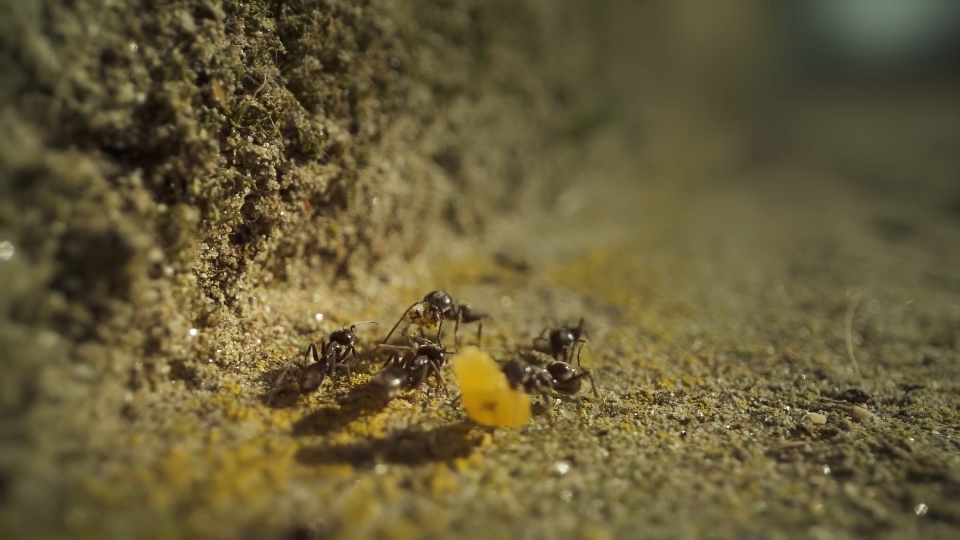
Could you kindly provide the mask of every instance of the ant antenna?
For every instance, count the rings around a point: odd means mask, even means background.
[[[591,337],[585,327],[585,321],[583,317],[582,316],[577,327],[578,335],[582,335],[587,337],[589,338]]]
[[[371,324],[376,325],[380,324],[376,321],[361,321],[363,322],[358,322],[353,324],[349,327],[351,331],[355,329],[356,327]]]
[[[581,359],[581,353],[583,348],[585,344],[585,340],[578,340],[576,341],[580,343],[580,347],[577,350],[577,361],[578,367],[582,368]]]

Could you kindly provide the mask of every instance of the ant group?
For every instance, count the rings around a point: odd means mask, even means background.
[[[580,359],[583,346],[587,341],[582,337],[587,335],[583,317],[576,326],[563,326],[551,329],[545,329],[534,341],[532,350],[527,351],[524,358],[515,358],[502,365],[502,370],[511,386],[524,389],[528,394],[539,393],[547,400],[550,390],[567,395],[575,395],[582,390],[582,381],[585,377],[590,381],[592,391],[595,397],[599,397],[591,371],[583,369]],[[577,366],[572,365],[573,351],[579,342],[576,356]]]
[[[474,413],[487,415],[491,398],[506,411],[492,420],[495,425],[519,424],[529,417],[529,401],[525,396],[527,413],[521,414],[516,396],[539,394],[548,403],[551,392],[572,396],[579,394],[583,388],[583,380],[588,378],[594,396],[600,398],[590,369],[582,369],[581,356],[588,335],[582,317],[576,326],[562,326],[546,329],[534,338],[532,348],[526,348],[516,357],[504,363],[498,363],[481,351],[465,352],[463,358],[456,359],[457,372],[464,402],[480,406]],[[458,303],[446,292],[436,289],[408,308],[378,346],[380,350],[392,351],[372,379],[372,384],[389,396],[418,389],[431,378],[435,379],[437,388],[446,388],[442,370],[459,347],[457,333],[460,323],[478,322],[477,341],[481,340],[484,314],[465,304]],[[304,394],[316,392],[327,378],[333,379],[341,365],[350,373],[349,360],[358,356],[356,328],[377,322],[363,321],[334,331],[318,345],[312,342],[306,351],[304,365],[312,358],[312,362],[300,369],[298,384],[300,392]],[[404,344],[389,344],[389,340],[404,320],[408,320],[404,335],[412,324],[418,326],[417,335],[406,335]],[[454,321],[455,350],[448,350],[443,343],[443,321]],[[423,329],[437,326],[436,340],[426,337]]]
[[[529,394],[537,393],[548,399],[550,389],[562,394],[574,396],[582,390],[582,379],[587,378],[590,382],[592,391],[595,397],[599,398],[595,383],[590,370],[575,367],[570,363],[552,358],[545,362],[532,362],[522,358],[515,358],[503,364],[501,368],[509,383],[516,388],[522,388]],[[528,357],[538,356],[534,354]]]
[[[314,362],[302,368],[299,379],[299,388],[302,393],[311,393],[317,390],[328,376],[332,380],[338,366],[342,365],[347,369],[349,378],[349,365],[345,363],[348,358],[357,356],[356,344],[358,340],[355,331],[358,326],[369,324],[378,324],[374,321],[362,321],[337,330],[331,333],[327,339],[322,340],[319,350],[315,343],[311,343],[305,355],[304,364],[312,357]]]
[[[455,321],[454,336],[455,343],[459,343],[457,333],[460,323],[466,323],[479,322],[477,338],[479,344],[482,334],[482,321],[487,315],[474,310],[471,306],[455,302],[449,294],[441,290],[436,290],[429,293],[421,300],[411,305],[404,313],[381,343],[386,344],[405,318],[409,317],[411,324],[415,324],[421,328],[429,326],[438,325],[438,336],[441,332],[444,320]]]
[[[454,352],[446,349],[442,342],[442,334],[438,334],[438,342],[435,343],[421,336],[414,336],[409,339],[413,346],[391,346],[403,351],[392,354],[374,378],[374,383],[389,395],[417,389],[431,376],[435,378],[441,387],[446,387],[441,371],[447,360]]]

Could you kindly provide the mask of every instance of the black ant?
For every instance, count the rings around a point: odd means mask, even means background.
[[[469,305],[456,303],[448,293],[440,290],[436,290],[429,293],[420,301],[411,305],[404,313],[384,339],[382,343],[387,343],[394,332],[408,315],[412,323],[422,327],[435,324],[439,325],[438,336],[442,329],[443,320],[450,320],[455,321],[454,338],[458,345],[457,331],[461,322],[466,323],[479,322],[477,339],[479,344],[482,333],[482,320],[488,315],[473,310]]]
[[[544,367],[520,358],[516,358],[505,363],[501,368],[511,386],[515,388],[522,388],[529,394],[538,393],[542,395],[545,401],[549,399],[549,390],[551,389],[559,393],[572,396],[580,392],[582,388],[582,379],[589,379],[594,397],[599,398],[595,383],[590,370],[579,369],[566,362],[552,359]]]
[[[577,364],[580,365],[580,353],[586,341],[582,336],[587,336],[583,318],[581,318],[578,325],[574,327],[563,326],[555,329],[545,329],[534,341],[534,346],[536,350],[548,352],[555,360],[566,363],[570,363],[572,359],[574,346],[578,343],[582,344],[577,351]],[[545,339],[544,334],[548,334]]]
[[[379,386],[389,395],[416,389],[424,383],[432,375],[442,387],[447,388],[440,370],[446,364],[446,360],[453,352],[446,349],[442,343],[442,337],[438,333],[438,344],[422,337],[411,337],[414,347],[398,346],[405,352],[397,352],[390,357],[374,378],[374,383]]]
[[[332,332],[327,339],[322,340],[319,350],[315,343],[311,343],[304,357],[305,363],[312,354],[313,363],[308,365],[301,370],[299,381],[299,387],[302,393],[311,393],[317,390],[327,377],[333,378],[338,365],[344,365],[347,369],[349,378],[349,365],[344,363],[348,358],[357,356],[356,344],[358,339],[355,333],[356,327],[368,324],[378,324],[374,321],[363,321]]]

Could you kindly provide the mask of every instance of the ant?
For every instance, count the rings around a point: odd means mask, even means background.
[[[374,378],[374,382],[390,395],[400,392],[413,390],[419,387],[431,376],[435,377],[442,387],[447,388],[440,370],[446,364],[446,360],[453,352],[446,349],[442,343],[442,337],[438,333],[438,344],[423,337],[411,337],[414,347],[402,346],[397,347],[407,351],[400,353],[396,353],[390,357]]]
[[[560,360],[552,359],[543,367],[520,358],[516,358],[505,363],[501,368],[511,386],[515,388],[523,388],[528,394],[538,393],[542,395],[545,401],[549,399],[549,390],[551,389],[559,393],[572,396],[580,392],[583,378],[589,379],[594,397],[599,398],[595,383],[590,370],[579,369],[568,363]]]
[[[473,310],[469,305],[456,303],[449,294],[441,290],[429,292],[422,300],[411,305],[404,313],[384,339],[382,343],[387,343],[394,332],[408,315],[412,323],[422,327],[435,324],[439,325],[438,336],[442,329],[443,320],[450,320],[455,321],[454,337],[455,343],[459,343],[457,332],[461,322],[466,323],[479,322],[478,335],[478,343],[480,342],[482,331],[482,320],[488,315]]]
[[[580,353],[586,341],[582,336],[588,336],[584,324],[584,319],[581,318],[578,325],[574,327],[563,326],[553,329],[545,329],[534,341],[534,349],[544,352],[548,352],[557,361],[569,364],[571,362],[574,348],[577,343],[581,344],[577,351],[577,364],[580,365]],[[545,339],[544,334],[549,334]]]
[[[342,364],[347,368],[350,377],[349,366],[345,362],[348,358],[357,356],[356,344],[358,339],[355,333],[356,327],[368,324],[379,324],[374,321],[363,321],[337,330],[331,333],[327,339],[322,340],[319,350],[315,343],[311,343],[304,357],[305,363],[312,354],[313,362],[302,369],[299,380],[299,387],[302,393],[311,393],[317,390],[327,377],[333,378],[337,367]]]

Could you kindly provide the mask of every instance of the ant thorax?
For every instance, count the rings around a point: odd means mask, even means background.
[[[569,348],[578,338],[575,336],[573,331],[568,328],[561,328],[551,335],[552,341],[552,346],[556,348]]]

